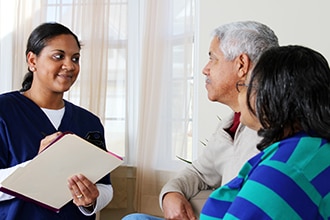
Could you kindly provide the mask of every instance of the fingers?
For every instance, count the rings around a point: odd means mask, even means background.
[[[96,186],[89,180],[84,176],[80,174],[78,175],[72,176],[72,177],[68,179],[68,186],[72,196],[74,204],[78,206],[89,206],[94,203],[99,195],[99,192]]]
[[[189,220],[197,220],[197,218],[194,212],[190,203],[188,203],[185,208],[187,216]]]
[[[164,215],[165,219],[174,220],[180,219],[181,220],[196,220],[196,217],[190,204],[187,200],[182,194],[175,192],[170,192],[166,194],[165,195],[163,199],[163,207]]]
[[[44,137],[46,138],[44,138],[40,141],[40,145],[38,155],[41,152],[50,144],[59,136],[63,133],[61,132],[57,132],[50,135]]]

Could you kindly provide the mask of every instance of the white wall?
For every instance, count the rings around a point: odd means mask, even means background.
[[[261,22],[267,25],[274,30],[278,37],[281,45],[296,44],[303,45],[314,49],[320,52],[330,61],[330,0],[247,0],[199,0],[200,12],[199,17],[200,21],[199,26],[199,69],[200,73],[199,82],[199,99],[198,124],[199,140],[204,140],[208,138],[214,130],[217,123],[216,115],[222,117],[228,114],[229,109],[223,105],[218,103],[212,103],[208,100],[204,82],[205,78],[201,73],[202,69],[208,60],[208,52],[210,40],[210,33],[213,29],[222,24],[234,21],[243,20],[253,20]]]

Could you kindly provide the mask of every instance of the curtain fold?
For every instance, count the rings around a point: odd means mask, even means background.
[[[166,68],[164,69],[169,52],[168,35],[166,20],[170,17],[168,16],[169,8],[169,1],[146,1],[145,8],[145,27],[142,46],[143,52],[141,67],[141,71],[142,79],[141,84],[139,116],[137,140],[137,177],[136,181],[137,185],[137,192],[136,196],[137,202],[137,210],[144,213],[159,214],[155,208],[157,209],[158,200],[159,188],[157,185],[157,171],[154,167],[155,160],[157,159],[158,145],[160,126],[161,110],[164,106],[164,90],[166,83]]]
[[[142,80],[140,98],[139,118],[137,140],[137,176],[136,199],[137,211],[154,215],[162,216],[162,212],[159,206],[159,194],[162,187],[165,183],[177,173],[177,170],[183,168],[185,163],[176,160],[175,156],[183,152],[187,156],[188,138],[191,133],[191,122],[193,70],[193,46],[194,26],[193,15],[193,0],[173,1],[163,1],[145,0],[145,14],[144,18],[145,22],[142,47],[143,53],[141,67]]]
[[[107,90],[108,70],[108,48],[112,46],[109,45],[110,23],[109,19],[110,17],[110,1],[98,0],[89,1],[83,0],[77,1],[77,0],[73,3],[72,12],[73,18],[72,27],[80,36],[82,40],[82,52],[80,80],[79,82],[80,86],[80,105],[90,110],[100,117],[103,122],[105,119],[105,111]]]
[[[15,89],[21,89],[21,84],[23,80],[24,75],[28,72],[27,67],[26,61],[25,54],[26,45],[28,37],[30,34],[32,29],[35,28],[36,24],[39,24],[42,20],[40,13],[41,3],[42,5],[42,0],[27,1],[13,0],[12,3],[14,5],[13,20],[13,29],[12,36],[13,40],[12,49],[13,53],[12,66],[12,74],[13,72],[12,81],[12,87]]]

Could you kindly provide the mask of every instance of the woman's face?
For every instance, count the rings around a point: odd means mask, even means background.
[[[239,93],[238,97],[239,107],[241,111],[240,121],[244,124],[250,128],[254,130],[259,130],[261,127],[259,121],[255,115],[253,115],[253,113],[249,111],[247,104],[247,97],[246,99],[247,94],[247,90],[248,86],[252,86],[247,83],[243,81],[238,81],[237,86]],[[255,96],[256,95],[252,94],[250,101],[252,107],[256,106],[255,105]]]
[[[42,50],[38,56],[29,51],[27,58],[30,67],[34,67],[34,71],[33,82],[32,86],[38,88],[40,92],[62,93],[70,89],[73,84],[77,78],[80,68],[79,62],[80,54],[80,50],[75,39],[72,35],[64,34],[55,37],[47,41],[46,45]]]

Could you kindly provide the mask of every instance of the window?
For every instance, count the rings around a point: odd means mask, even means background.
[[[143,19],[146,0],[111,0],[97,1],[59,0],[41,0],[40,10],[33,8],[30,15],[35,19],[31,22],[32,28],[42,21],[57,21],[71,28],[82,41],[82,59],[88,56],[92,58],[93,54],[84,52],[84,48],[95,47],[93,53],[98,53],[97,48],[102,48],[103,57],[107,60],[101,60],[96,66],[105,65],[105,74],[99,77],[107,79],[96,85],[91,85],[90,92],[94,88],[105,87],[104,94],[97,94],[88,99],[98,98],[104,100],[102,104],[93,104],[96,108],[88,110],[104,113],[97,113],[101,118],[105,127],[107,145],[108,149],[126,158],[126,162],[134,163],[134,156],[137,151],[135,144],[137,132],[140,87],[143,80],[141,76],[141,58],[143,54],[142,37],[145,23]],[[163,82],[167,87],[168,93],[164,101],[169,107],[161,113],[166,117],[166,136],[162,137],[170,147],[166,150],[166,158],[179,161],[176,156],[191,160],[193,149],[192,137],[193,115],[194,69],[194,59],[195,47],[194,43],[195,27],[195,0],[168,0],[171,12],[167,22],[169,33],[166,37],[170,47],[166,57],[170,62],[166,65],[169,77]],[[90,63],[88,58],[81,62],[81,69],[79,78],[69,92],[65,94],[65,98],[76,104],[84,107],[86,102],[91,100],[84,100],[86,92],[83,83],[91,84],[86,77],[86,70],[89,77],[93,77],[93,66],[87,70],[86,63]],[[84,45],[85,37],[93,34],[96,38]],[[97,30],[94,25],[88,25],[83,23],[86,19],[90,22],[94,22],[98,24]],[[99,36],[94,31],[102,31],[107,30]],[[105,25],[101,29],[98,21]],[[101,38],[107,36],[105,40]]]
[[[173,55],[172,62],[173,63],[172,70],[173,95],[170,100],[174,103],[172,111],[172,127],[173,141],[172,146],[173,148],[172,157],[178,156],[178,157],[186,159],[190,161],[192,160],[192,145],[193,102],[194,80],[194,36],[195,32],[194,28],[195,6],[194,1],[173,1],[173,20],[172,51]]]
[[[129,50],[128,45],[128,20],[135,21],[138,14],[128,14],[128,0],[106,0],[102,3],[110,7],[103,7],[110,9],[109,16],[107,19],[108,29],[108,54],[107,71],[105,117],[103,122],[105,129],[105,135],[108,149],[120,155],[125,155],[126,124],[127,98],[127,85],[128,64],[127,59]],[[81,3],[71,0],[48,0],[46,5],[45,5],[47,21],[55,21],[62,20],[67,24],[71,24],[74,22],[71,20],[78,16],[72,16],[75,7],[85,4],[93,4],[93,1],[82,1]],[[66,94],[66,98],[80,106],[81,90],[80,81],[81,77],[79,77],[70,91]],[[137,5],[138,1],[130,1],[133,7]],[[79,36],[82,34],[76,31],[74,32]]]

